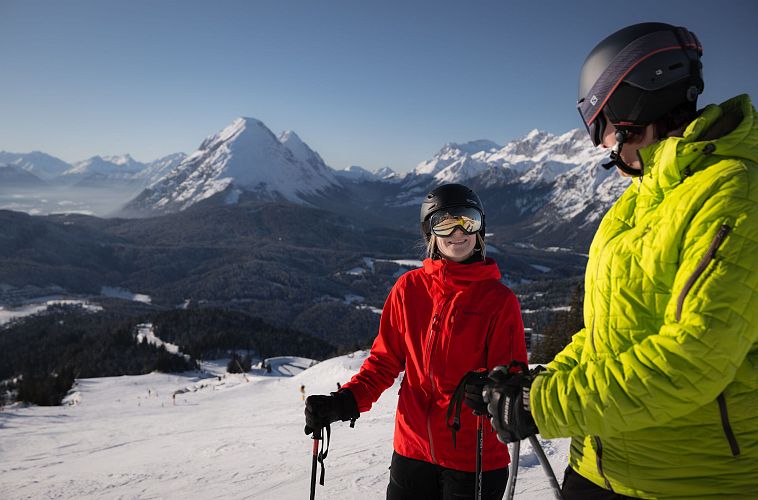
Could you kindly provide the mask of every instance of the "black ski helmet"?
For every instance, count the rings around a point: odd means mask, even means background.
[[[479,232],[484,236],[485,224],[485,217],[482,202],[476,193],[471,189],[461,184],[452,183],[440,185],[427,194],[421,205],[420,214],[420,218],[421,230],[428,242],[431,237],[431,230],[429,222],[430,217],[436,212],[443,209],[449,209],[455,207],[468,207],[476,209],[481,213],[482,219],[482,225]]]
[[[590,52],[581,69],[579,85],[578,110],[594,144],[600,145],[607,119],[618,128],[646,126],[683,103],[691,103],[694,109],[697,98],[704,88],[701,59],[702,47],[696,36],[685,28],[662,23],[640,23],[623,28],[604,39]]]

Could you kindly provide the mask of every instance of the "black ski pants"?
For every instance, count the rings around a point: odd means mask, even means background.
[[[576,472],[569,465],[564,474],[564,478],[562,486],[562,494],[564,500],[629,500],[635,498],[618,494],[597,485]]]
[[[465,500],[474,498],[475,478],[475,473],[448,469],[428,462],[412,459],[393,453],[390,470],[390,482],[387,489],[387,500]],[[505,492],[508,476],[508,468],[503,468],[482,473],[482,500],[501,500]]]

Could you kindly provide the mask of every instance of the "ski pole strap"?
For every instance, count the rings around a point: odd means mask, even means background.
[[[323,486],[324,485],[325,469],[324,461],[327,457],[330,440],[330,426],[328,423],[325,427],[326,433],[326,449],[324,449],[324,441],[322,438],[321,445],[321,449],[319,452],[317,460],[321,467],[320,478],[319,484]]]
[[[447,427],[451,429],[453,446],[456,447],[456,433],[460,428],[460,415],[465,394],[465,387],[468,382],[473,379],[477,379],[480,377],[480,373],[475,371],[470,371],[463,376],[453,393],[450,403],[447,410],[446,419]],[[453,419],[451,423],[451,416],[453,416]]]

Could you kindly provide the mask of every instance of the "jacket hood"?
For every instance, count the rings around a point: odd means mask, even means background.
[[[638,151],[644,166],[652,165],[651,170],[635,180],[644,186],[651,178],[664,191],[678,185],[685,177],[714,163],[721,157],[744,159],[758,164],[758,122],[756,112],[748,95],[744,94],[733,98],[719,105],[707,105],[701,113],[685,130],[682,137],[670,137]]]

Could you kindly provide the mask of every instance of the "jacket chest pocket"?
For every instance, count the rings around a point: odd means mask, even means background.
[[[453,389],[465,374],[470,371],[486,367],[486,341],[489,325],[489,317],[484,313],[473,309],[463,308],[457,308],[452,310],[450,314],[445,321],[445,333],[443,380],[446,386],[451,384]]]

